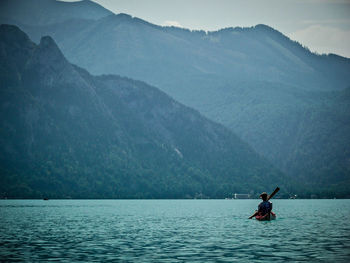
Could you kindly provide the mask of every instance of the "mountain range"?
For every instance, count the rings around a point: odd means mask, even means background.
[[[350,177],[350,108],[349,88],[350,84],[350,60],[333,54],[325,55],[314,54],[300,44],[291,40],[276,30],[265,25],[259,25],[249,28],[228,28],[212,32],[196,31],[173,27],[161,27],[126,14],[114,14],[89,0],[73,3],[63,3],[50,0],[41,5],[41,0],[31,1],[37,5],[29,9],[31,16],[27,16],[20,12],[25,6],[21,0],[10,1],[14,7],[11,12],[0,12],[0,22],[16,24],[38,43],[43,35],[51,35],[69,61],[86,69],[93,74],[116,74],[144,81],[155,86],[180,102],[197,110],[208,118],[229,128],[258,153],[284,172],[287,176],[308,185],[311,189],[344,195],[349,195]],[[76,11],[69,12],[69,17],[62,16],[62,12],[54,6],[59,4]],[[7,10],[1,1],[2,10]]]
[[[20,198],[186,198],[204,197],[219,198],[232,196],[235,192],[249,192],[253,195],[276,184],[285,185],[285,191],[289,184],[279,171],[257,154],[228,129],[205,118],[195,111],[177,102],[159,90],[144,83],[114,75],[91,76],[87,71],[68,62],[51,37],[46,36],[41,39],[39,45],[32,42],[23,31],[12,25],[0,25],[1,116],[0,137],[1,154],[0,158],[1,166],[0,192],[7,197]]]

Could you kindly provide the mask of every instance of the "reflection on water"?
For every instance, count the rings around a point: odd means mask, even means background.
[[[269,222],[262,222],[246,219],[257,207],[259,200],[51,200],[47,201],[37,200],[0,200],[0,258],[4,261],[18,260],[22,261],[38,261],[57,260],[69,262],[74,261],[168,262],[255,262],[266,261],[282,262],[286,260],[316,262],[350,262],[350,200],[274,200],[274,210],[277,214],[277,220]]]

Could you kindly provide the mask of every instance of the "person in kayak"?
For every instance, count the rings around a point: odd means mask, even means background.
[[[256,216],[265,217],[270,217],[270,215],[272,208],[272,203],[266,200],[268,196],[266,192],[263,192],[260,196],[260,197],[263,201],[258,205],[258,209],[253,215],[248,218],[251,219]]]

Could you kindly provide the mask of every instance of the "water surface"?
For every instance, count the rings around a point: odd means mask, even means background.
[[[277,220],[269,222],[262,222],[247,219],[255,210],[260,200],[48,200],[0,200],[0,258],[4,261],[39,261],[58,260],[62,262],[82,261],[139,262],[258,262],[267,261],[282,262],[291,260],[295,262],[350,262],[350,200],[273,200],[274,210],[277,214]]]

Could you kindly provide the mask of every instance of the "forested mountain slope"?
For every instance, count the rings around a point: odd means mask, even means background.
[[[74,63],[85,68],[94,74],[117,74],[145,81],[161,89],[182,103],[198,110],[207,117],[226,126],[284,172],[311,184],[317,182],[319,188],[328,188],[331,181],[335,189],[350,177],[348,162],[350,145],[349,141],[350,113],[348,109],[349,102],[346,89],[350,86],[350,60],[333,54],[325,55],[317,55],[267,25],[259,25],[249,28],[227,28],[213,32],[195,31],[179,28],[158,26],[125,14],[109,14],[99,19],[83,17],[78,12],[77,15],[53,24],[29,25],[25,19],[15,22],[37,42],[44,35],[52,35],[67,58]],[[51,17],[60,17],[53,8],[50,12]]]
[[[0,25],[0,36],[1,108],[0,145],[1,149],[0,162],[1,171],[0,192],[7,197],[28,198],[38,197],[63,198],[67,197],[80,198],[163,198],[226,197],[235,192],[247,192],[256,193],[279,184],[283,185],[287,195],[290,181],[256,153],[229,130],[203,117],[197,112],[177,102],[159,90],[142,82],[111,75],[93,76],[83,69],[68,63],[51,37],[43,37],[38,45],[31,42],[27,36],[15,26]]]
[[[158,27],[126,14],[108,16],[97,21],[69,21],[52,26],[26,29],[32,36],[38,38],[43,32],[54,36],[69,59],[95,73],[116,73],[152,83],[183,103],[197,109],[208,117],[229,127],[258,152],[266,157],[286,173],[310,182],[317,176],[341,183],[331,171],[335,169],[348,178],[349,170],[346,161],[348,157],[347,152],[343,150],[343,145],[349,148],[349,135],[343,132],[349,129],[349,122],[336,123],[338,119],[350,119],[350,114],[345,104],[335,104],[332,96],[340,95],[350,82],[350,66],[349,59],[333,55],[316,55],[272,28],[262,25],[251,28],[231,28],[214,32],[195,32],[183,29]],[[327,132],[323,129],[314,129],[319,126],[315,121],[314,114],[323,120],[322,125],[336,132]],[[334,119],[321,117],[325,110],[323,104],[329,105],[327,109],[333,113]],[[318,179],[322,186],[326,187],[324,180]],[[318,165],[318,159],[323,161],[324,165]],[[338,158],[331,159],[332,154]]]

